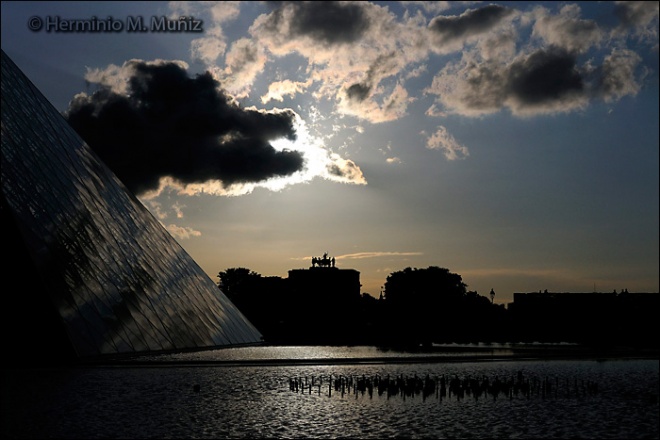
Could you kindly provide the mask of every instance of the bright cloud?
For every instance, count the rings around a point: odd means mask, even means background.
[[[372,252],[362,252],[342,255],[335,257],[339,260],[346,259],[366,259],[370,258],[391,257],[399,257],[418,256],[424,254],[420,252],[403,252],[381,251],[374,251]]]
[[[464,146],[460,145],[448,131],[444,126],[439,126],[436,132],[428,138],[426,145],[428,149],[441,150],[447,159],[449,161],[466,158],[469,154],[468,149]]]
[[[200,231],[195,230],[189,227],[183,227],[171,224],[165,226],[168,232],[173,236],[178,239],[188,239],[194,237],[198,237],[202,235]]]

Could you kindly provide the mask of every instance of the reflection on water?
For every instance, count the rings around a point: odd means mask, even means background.
[[[657,360],[535,360],[507,361],[320,364],[245,365],[153,363],[147,366],[126,364],[102,367],[62,370],[4,371],[10,378],[3,386],[3,431],[4,437],[71,438],[121,437],[126,438],[515,438],[658,438],[658,364]],[[443,378],[457,377],[506,381],[521,378],[535,384],[546,382],[553,384],[552,393],[536,392],[500,395],[496,398],[487,393],[479,397],[453,394],[440,399],[440,393],[427,395],[413,393],[407,396],[373,393],[312,388],[312,392],[291,391],[292,380],[324,380],[323,385],[330,387],[329,378],[354,378],[354,387],[358,378]],[[322,358],[340,353],[364,358],[367,353],[359,349],[328,347],[288,347],[279,352],[297,356]],[[271,360],[275,348],[252,348],[239,353]],[[597,392],[587,392],[587,385],[597,383]],[[373,356],[384,357],[384,352],[374,351]],[[577,382],[580,393],[571,392]]]
[[[501,344],[448,344],[438,345],[424,351],[403,351],[384,349],[372,346],[254,346],[225,348],[212,350],[150,356],[138,356],[134,360],[163,362],[176,361],[205,361],[210,362],[284,360],[292,361],[326,359],[330,360],[347,359],[396,359],[404,357],[411,358],[460,356],[465,357],[477,355],[510,356],[517,347],[522,347],[515,344]]]

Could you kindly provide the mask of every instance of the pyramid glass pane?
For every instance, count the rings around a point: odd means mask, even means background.
[[[19,236],[15,241],[21,245],[35,271],[35,295],[55,312],[77,357],[83,357],[152,351],[190,349],[260,343],[261,334],[230,301],[176,241],[101,161],[3,51],[2,54],[2,221],[11,223]]]

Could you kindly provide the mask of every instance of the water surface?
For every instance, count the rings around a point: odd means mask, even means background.
[[[3,375],[2,437],[10,438],[439,438],[658,438],[658,360],[632,359],[586,360],[505,360],[453,362],[387,362],[323,363],[330,356],[356,357],[359,361],[371,355],[378,358],[397,357],[394,352],[384,353],[371,348],[311,347],[280,348],[248,347],[228,351],[180,354],[173,357],[185,360],[211,357],[218,363],[182,364],[172,362],[112,365],[70,369],[4,370]],[[511,379],[522,377],[533,383],[552,383],[552,392],[491,396],[441,396],[439,392],[428,395],[391,395],[332,388],[333,379],[420,377]],[[272,359],[283,354],[297,359],[318,359],[317,363],[248,364],[225,363],[221,360]],[[308,384],[307,388],[291,389],[292,379]],[[586,384],[597,383],[597,392],[587,392]]]

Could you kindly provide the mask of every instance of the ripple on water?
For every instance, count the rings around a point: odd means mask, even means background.
[[[5,437],[55,438],[183,438],[395,438],[658,438],[658,361],[527,361],[407,364],[217,367],[137,367],[77,369],[73,371],[41,370],[14,372],[3,387],[3,399],[12,399],[3,420]],[[314,389],[312,393],[295,393],[290,390],[288,380],[293,377],[370,376],[425,375],[511,377],[519,372],[526,377],[554,378],[561,383],[592,379],[599,382],[599,394],[589,397],[559,394],[555,397],[473,398],[410,398],[345,394]]]

